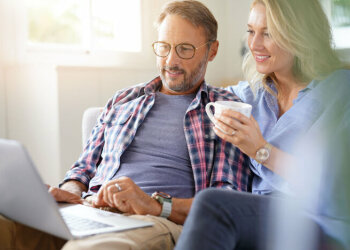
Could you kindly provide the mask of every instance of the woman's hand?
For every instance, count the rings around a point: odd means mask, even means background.
[[[242,114],[238,112],[231,110],[224,110],[219,116],[215,116],[216,121],[214,129],[215,133],[221,138],[226,141],[230,142],[239,148],[242,152],[246,154],[250,157],[254,159],[256,155],[257,150],[262,147],[267,143],[263,137],[258,124],[252,116],[249,118]],[[225,131],[226,133],[222,132],[219,128]]]

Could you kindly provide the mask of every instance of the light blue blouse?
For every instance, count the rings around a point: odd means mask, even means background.
[[[265,140],[274,146],[288,153],[293,153],[301,138],[314,124],[325,110],[336,101],[339,101],[338,96],[344,96],[343,89],[349,90],[350,84],[350,70],[340,70],[335,72],[324,80],[320,81],[313,80],[305,88],[300,91],[291,108],[280,117],[278,117],[279,113],[279,109],[276,97],[259,85],[255,95],[247,82],[241,82],[237,85],[228,87],[227,90],[233,92],[245,102],[253,105],[252,115],[258,123]],[[253,180],[252,192],[258,194],[268,194],[276,190],[285,193],[290,193],[290,189],[287,182],[282,178],[264,166],[252,159],[251,162],[251,168],[256,175]],[[275,86],[271,83],[269,86],[276,92]]]
[[[278,119],[279,109],[276,98],[268,92],[261,86],[254,95],[247,82],[241,82],[235,86],[226,88],[235,93],[245,102],[253,105],[252,114],[259,125],[265,140],[281,150],[295,155],[298,166],[298,184],[297,190],[290,188],[287,182],[264,166],[251,159],[251,168],[256,175],[253,180],[252,192],[258,194],[268,194],[274,191],[278,191],[289,194],[293,193],[300,202],[306,215],[319,223],[326,233],[337,239],[350,249],[350,169],[349,165],[350,159],[350,70],[340,70],[335,72],[322,81],[311,81],[304,89],[300,91],[291,108]],[[287,203],[288,212],[294,212],[293,207],[289,208]],[[271,88],[276,91],[272,83]],[[294,220],[289,214],[289,219]]]

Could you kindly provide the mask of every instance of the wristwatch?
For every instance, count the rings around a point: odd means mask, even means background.
[[[263,164],[269,159],[272,148],[272,145],[268,143],[267,142],[264,146],[257,150],[256,154],[255,159],[258,163]]]
[[[167,218],[170,216],[172,209],[172,199],[171,195],[161,192],[157,191],[153,193],[151,197],[161,204],[162,206],[162,210],[160,216],[166,218]]]

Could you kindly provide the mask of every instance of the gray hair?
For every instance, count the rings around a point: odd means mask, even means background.
[[[195,26],[204,28],[205,34],[208,41],[217,41],[217,34],[218,26],[217,22],[215,18],[209,9],[202,3],[198,1],[192,0],[186,0],[182,1],[174,1],[167,3],[164,7],[156,22],[157,29],[160,25],[168,15],[178,15],[183,18],[187,20]]]

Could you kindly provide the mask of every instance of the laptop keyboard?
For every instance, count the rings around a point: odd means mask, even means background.
[[[64,213],[62,213],[62,215],[67,225],[71,230],[80,231],[96,229],[104,228],[109,227],[113,227],[110,225],[95,221],[80,217]]]

